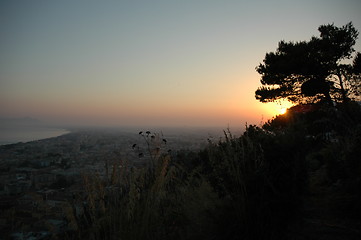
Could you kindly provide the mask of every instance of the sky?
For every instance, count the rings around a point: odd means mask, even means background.
[[[201,0],[167,1],[127,1],[35,0],[1,0],[0,5],[0,118],[32,117],[46,121],[83,124],[134,126],[138,125],[171,126],[243,126],[247,124],[259,124],[279,113],[287,104],[266,104],[256,101],[254,92],[260,85],[260,75],[254,70],[263,60],[266,53],[276,50],[279,41],[302,41],[318,35],[317,28],[323,24],[333,23],[337,26],[342,26],[352,21],[356,29],[361,30],[361,0],[324,0],[228,1]],[[354,49],[361,51],[360,39]]]

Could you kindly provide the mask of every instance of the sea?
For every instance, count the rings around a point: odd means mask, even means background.
[[[71,132],[65,129],[64,129],[49,127],[29,126],[23,127],[25,126],[17,127],[7,127],[1,126],[0,129],[0,145],[3,145],[16,143],[23,142],[27,142],[44,139],[60,136],[66,134]]]

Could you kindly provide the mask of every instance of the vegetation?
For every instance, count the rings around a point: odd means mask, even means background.
[[[85,195],[74,198],[73,206],[82,206],[82,214],[74,214],[68,219],[74,228],[66,237],[70,239],[283,239],[361,239],[361,217],[361,158],[361,109],[359,104],[351,99],[359,94],[360,54],[356,56],[352,65],[341,64],[341,60],[350,58],[358,33],[350,23],[340,28],[330,25],[320,26],[321,36],[312,38],[309,42],[289,43],[281,42],[276,53],[269,53],[257,70],[262,76],[261,84],[265,85],[256,91],[256,98],[264,102],[285,98],[294,102],[311,104],[299,104],[289,109],[286,114],[280,115],[259,126],[249,125],[241,136],[233,136],[229,130],[224,132],[224,140],[217,142],[209,142],[208,147],[199,152],[181,151],[177,153],[165,151],[167,142],[161,135],[149,132],[139,133],[145,143],[143,151],[136,142],[132,148],[147,164],[137,169],[119,158],[114,164],[110,179],[102,179],[98,176],[84,176]]]
[[[142,168],[118,167],[129,165],[123,161],[117,162],[109,181],[95,176],[84,176],[86,194],[83,199],[84,214],[74,220],[76,228],[66,238],[107,239],[309,239],[314,236],[309,226],[313,221],[323,221],[316,229],[331,228],[333,232],[342,228],[344,239],[355,239],[359,236],[361,209],[359,205],[361,198],[361,162],[359,162],[361,137],[361,110],[359,104],[349,104],[348,108],[341,108],[336,111],[326,105],[307,112],[300,112],[295,108],[291,108],[286,114],[278,116],[259,127],[251,125],[239,138],[226,131],[224,140],[216,143],[210,142],[207,148],[197,153],[185,151],[177,153],[163,152],[164,146],[161,136],[150,133],[143,139],[148,142],[146,152],[142,157],[150,163]],[[320,213],[323,208],[327,215]]]
[[[257,89],[256,94],[256,98],[262,102],[271,102],[280,99],[286,99],[295,103],[311,103],[318,102],[323,100],[329,103],[333,102],[346,102],[350,99],[359,99],[361,82],[360,81],[360,53],[353,55],[355,51],[353,47],[358,36],[358,32],[353,26],[351,22],[342,27],[337,27],[332,24],[322,25],[318,28],[321,37],[312,37],[310,41],[290,42],[281,41],[276,52],[267,53],[264,60],[256,69],[262,75],[261,82],[262,86]],[[352,58],[354,57],[353,63],[347,64],[345,60]]]

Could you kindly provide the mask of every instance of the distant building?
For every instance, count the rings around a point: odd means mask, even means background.
[[[46,171],[39,170],[37,171],[33,171],[31,176],[31,180],[32,184],[35,189],[42,189],[49,186],[56,181],[56,175]]]
[[[9,195],[14,195],[22,193],[28,191],[31,187],[31,181],[29,180],[20,180],[20,181],[9,183],[4,186],[4,192],[8,193],[6,194]]]

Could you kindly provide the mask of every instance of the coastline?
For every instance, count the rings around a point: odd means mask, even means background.
[[[41,127],[38,127],[34,128],[1,128],[0,131],[0,146],[19,143],[24,143],[52,138],[61,136],[73,132],[68,129],[63,128]]]

